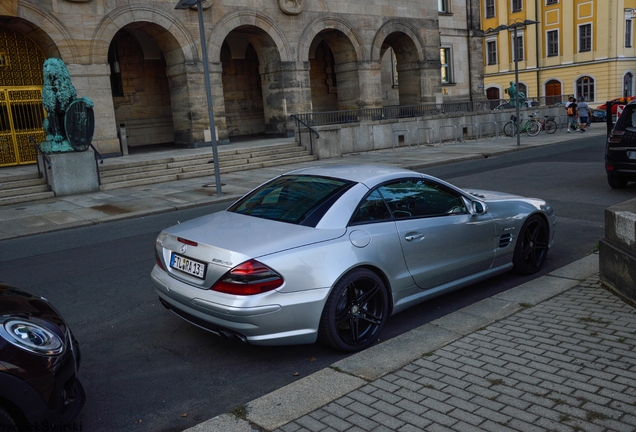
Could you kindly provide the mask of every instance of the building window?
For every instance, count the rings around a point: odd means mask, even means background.
[[[557,4],[558,4],[558,0],[546,0],[546,5]]]
[[[558,30],[547,31],[547,56],[550,57],[559,55],[559,37]]]
[[[524,48],[523,37],[522,35],[518,35],[514,41],[514,34],[512,43],[513,47],[513,60],[518,61],[523,61],[524,59]]]
[[[487,44],[487,65],[493,65],[497,64],[497,48],[496,41],[488,41]]]
[[[587,76],[583,76],[576,81],[576,94],[577,98],[584,97],[588,101],[595,101],[595,87],[594,78]]]
[[[631,72],[627,72],[624,76],[623,81],[623,96],[625,97],[629,97],[633,96],[633,82],[634,76]]]
[[[445,13],[449,13],[448,0],[438,0],[438,11],[441,12]]]
[[[451,67],[451,48],[440,48],[441,72],[441,79],[442,83],[448,83],[452,82]]]
[[[592,50],[592,28],[591,24],[585,24],[580,26],[579,27],[579,52],[586,52]]]
[[[523,1],[524,0],[511,0],[511,8],[512,12],[517,12],[522,11]]]
[[[495,0],[486,0],[485,3],[485,16],[486,18],[490,18],[495,17]]]
[[[632,47],[632,21],[633,20],[629,19],[625,21],[625,47],[627,48]]]

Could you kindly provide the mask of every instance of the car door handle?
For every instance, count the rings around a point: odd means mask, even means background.
[[[424,234],[420,233],[410,233],[405,236],[405,240],[408,242],[419,239],[424,238]]]

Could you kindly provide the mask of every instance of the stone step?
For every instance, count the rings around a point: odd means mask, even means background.
[[[0,190],[0,197],[11,197],[23,195],[38,194],[36,193],[48,192],[48,188],[46,184],[42,184],[34,186],[28,186],[9,189]]]
[[[178,178],[176,174],[172,175],[169,175],[138,179],[119,182],[108,184],[104,184],[100,185],[100,190],[102,191],[138,186],[167,182],[177,180]]]
[[[155,170],[147,172],[132,173],[119,175],[112,175],[101,179],[101,183],[102,185],[115,183],[132,181],[146,178],[163,177],[167,176],[176,175],[181,172],[181,168],[167,169],[166,168],[159,170]]]
[[[55,193],[51,191],[36,193],[26,195],[22,194],[15,196],[4,197],[0,197],[0,206],[15,204],[26,202],[30,202],[42,200],[55,197]]]
[[[102,171],[100,168],[100,175],[102,179],[115,176],[119,176],[129,174],[133,174],[142,172],[146,172],[159,171],[164,170],[169,167],[167,163],[161,163],[154,165],[149,165],[130,167],[113,170]]]
[[[13,176],[9,178],[0,179],[0,191],[4,190],[22,188],[31,186],[46,185],[46,182],[45,178],[38,178],[37,175],[33,178],[23,179],[17,179]]]

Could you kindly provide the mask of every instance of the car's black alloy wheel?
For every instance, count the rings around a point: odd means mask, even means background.
[[[365,349],[376,341],[386,321],[388,313],[388,294],[384,283],[378,275],[367,269],[356,269],[346,275],[335,285],[325,306],[321,319],[319,332],[321,341],[339,350],[347,352],[353,352]]]
[[[540,270],[545,262],[548,250],[549,240],[549,231],[547,223],[544,218],[538,215],[532,215],[527,219],[522,228],[516,245],[513,260],[514,270],[518,273],[527,275],[535,273]]]

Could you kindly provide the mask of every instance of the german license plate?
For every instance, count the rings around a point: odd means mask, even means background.
[[[630,159],[636,159],[636,151],[627,151],[627,157]]]
[[[170,263],[170,267],[191,275],[201,279],[205,279],[206,264],[174,253],[173,252]]]

